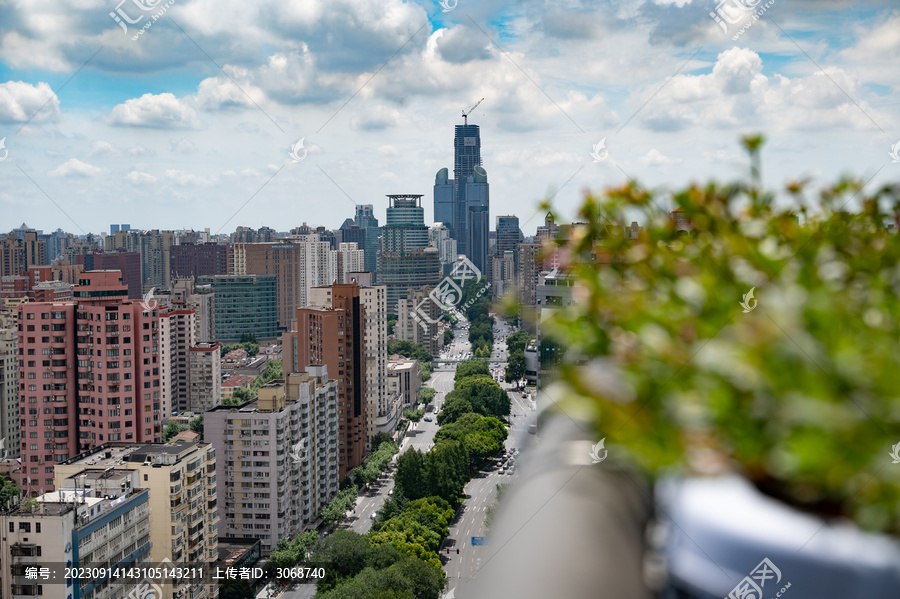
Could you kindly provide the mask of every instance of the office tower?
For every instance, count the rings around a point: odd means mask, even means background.
[[[356,243],[359,249],[365,250],[366,244],[366,229],[357,226],[353,219],[347,218],[338,231],[339,239],[339,243]],[[363,265],[362,272],[365,268]]]
[[[32,484],[25,488],[29,495],[36,496],[39,489],[52,490],[53,465],[108,441],[156,442],[161,436],[158,319],[157,311],[145,309],[140,304],[127,299],[127,290],[118,271],[92,271],[82,273],[73,302],[49,303],[25,303],[21,305],[18,343],[21,359],[19,369],[21,422],[20,445],[23,473],[32,476]]]
[[[309,299],[309,290],[313,287],[331,284],[337,276],[336,255],[332,255],[329,241],[323,241],[317,233],[300,234],[294,238],[275,243],[243,243],[235,244],[233,249],[234,275],[272,275],[276,277],[277,285],[277,301],[278,327],[282,330],[289,330],[297,307],[308,305]]]
[[[172,442],[166,444],[108,443],[57,465],[55,469],[56,486],[70,492],[97,484],[103,493],[104,479],[132,474],[137,478],[138,486],[149,489],[150,524],[150,563],[157,567],[165,560],[172,560],[173,566],[215,562],[218,558],[218,536],[217,451],[210,443]],[[218,585],[207,579],[181,579],[162,586],[162,599],[193,597],[197,599],[216,599]]]
[[[442,308],[429,297],[433,287],[425,286],[417,288],[409,288],[406,292],[405,297],[398,300],[398,321],[395,327],[395,334],[398,339],[423,344],[431,356],[438,356],[443,345],[443,330],[440,326],[439,320],[442,314]]]
[[[448,275],[456,262],[458,257],[457,242],[451,235],[451,230],[445,223],[437,222],[429,229],[429,245],[438,249],[442,272],[444,276]]]
[[[396,429],[401,411],[397,409],[396,397],[388,396],[386,379],[387,349],[387,329],[386,288],[382,285],[373,285],[373,273],[365,272],[349,273],[349,279],[360,286],[360,295],[365,312],[366,399],[367,415],[367,435],[369,443],[378,432],[393,433]],[[311,306],[331,307],[331,286],[312,289]]]
[[[441,223],[448,228],[455,240],[456,215],[455,217],[456,195],[455,179],[449,179],[449,173],[446,167],[438,171],[435,178],[434,193],[434,223]]]
[[[273,339],[278,337],[277,288],[277,279],[275,275],[215,275],[198,277],[198,286],[209,286],[215,296],[214,325],[216,341],[237,341],[246,333],[252,333],[258,340]]]
[[[341,242],[338,250],[332,250],[334,257],[331,259],[336,263],[337,282],[346,284],[350,282],[350,273],[356,273],[363,272],[365,268],[364,259],[365,251],[359,248],[356,242]]]
[[[390,205],[387,210],[386,224],[382,229],[382,246],[379,282],[387,287],[387,309],[390,314],[397,314],[397,301],[404,296],[407,288],[427,285],[434,286],[439,283],[441,276],[440,256],[438,249],[429,247],[429,229],[424,223],[424,210],[421,205],[421,195],[404,194],[406,195],[389,195]]]
[[[269,243],[275,241],[277,235],[276,231],[268,227],[261,227],[258,231],[247,227],[237,226],[235,233],[231,234],[231,243]]]
[[[305,372],[289,374],[286,380],[272,381],[261,388],[257,399],[238,406],[220,406],[204,413],[204,438],[212,443],[220,457],[216,469],[217,479],[227,484],[218,505],[221,524],[219,535],[235,538],[260,538],[262,554],[268,555],[282,538],[292,538],[305,530],[314,528],[319,512],[337,493],[339,487],[338,470],[338,400],[337,381],[329,380],[326,366],[309,366]]]
[[[124,492],[118,488],[113,496],[92,493],[80,495],[76,504],[75,494],[46,493],[38,497],[36,507],[19,506],[0,516],[0,525],[4,531],[0,541],[0,559],[5,567],[0,588],[3,597],[40,596],[44,599],[68,599],[74,596],[95,599],[109,599],[142,592],[137,587],[141,582],[141,578],[118,580],[103,585],[103,577],[78,577],[65,580],[45,580],[38,576],[26,577],[26,569],[30,567],[36,572],[48,567],[62,575],[62,566],[85,567],[101,564],[114,571],[118,569],[150,567],[150,522],[149,489],[134,486]]]
[[[518,288],[518,301],[521,306],[532,307],[537,304],[536,290],[543,267],[541,258],[543,245],[535,243],[523,243],[518,246],[518,257],[516,271],[516,281]]]
[[[545,216],[544,225],[538,226],[534,239],[535,243],[544,243],[555,240],[559,231],[559,227],[555,222],[555,216],[549,211]]]
[[[326,365],[330,376],[338,381],[339,450],[339,475],[341,479],[362,462],[365,456],[367,436],[366,383],[365,309],[361,300],[360,288],[357,284],[332,285],[331,307],[297,308],[297,328],[283,336],[283,367],[285,373],[301,372],[311,365]]]
[[[39,239],[39,232],[28,228],[23,224],[19,229],[15,229],[0,241],[0,276],[12,276],[25,274],[29,266],[42,266],[48,264],[45,242]]]
[[[358,228],[365,229],[365,244],[360,246],[365,252],[365,271],[375,273],[376,277],[375,282],[380,283],[377,277],[378,270],[379,239],[381,232],[377,218],[375,218],[373,205],[369,204],[356,204],[355,221]]]
[[[0,438],[3,442],[0,448],[0,459],[15,458],[19,457],[19,395],[18,372],[18,334],[14,327],[6,328],[0,322]]]
[[[229,274],[228,270],[230,261],[230,248],[227,244],[207,243],[184,243],[171,248],[170,268],[172,281],[178,278],[195,278],[206,275],[220,275]]]
[[[170,257],[171,248],[177,244],[178,240],[174,231],[161,231],[157,230],[139,231],[121,230],[105,239],[105,249],[109,252],[122,249],[128,252],[136,252],[140,254],[141,260],[142,295],[147,293],[152,289],[169,289],[171,277]]]
[[[122,274],[123,281],[128,289],[128,299],[142,299],[141,257],[140,253],[121,250],[107,253],[100,250],[95,250],[90,253],[76,256],[76,264],[83,265],[85,271],[98,270],[119,270]]]
[[[519,227],[519,220],[517,216],[509,215],[505,216],[498,216],[496,223],[496,244],[495,253],[502,256],[507,251],[516,252],[518,246],[523,240],[523,236]]]

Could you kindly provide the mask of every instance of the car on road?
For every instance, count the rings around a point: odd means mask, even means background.
[[[425,417],[423,420],[426,422],[432,422],[433,419],[430,417]]]

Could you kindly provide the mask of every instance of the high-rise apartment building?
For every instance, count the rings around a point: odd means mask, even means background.
[[[518,289],[518,301],[521,306],[533,307],[537,304],[536,289],[540,279],[540,275],[543,270],[542,257],[542,245],[535,243],[523,243],[518,246],[518,256],[516,272],[516,281]]]
[[[174,281],[168,299],[170,308],[178,310],[192,310],[196,313],[194,318],[195,334],[195,341],[199,343],[211,343],[215,338],[215,295],[210,285],[195,285],[192,278],[179,278]]]
[[[45,242],[39,239],[39,232],[27,228],[24,224],[18,229],[14,230],[4,238],[0,240],[0,276],[11,276],[20,275],[26,272],[29,266],[42,266],[48,264]]]
[[[0,439],[2,443],[0,447],[0,460],[19,457],[19,431],[20,427],[19,406],[18,361],[18,334],[15,328],[4,328],[0,323]]]
[[[319,307],[297,308],[297,328],[283,336],[283,367],[286,374],[304,371],[309,365],[326,365],[330,376],[338,381],[339,455],[340,479],[363,462],[367,442],[366,375],[365,312],[359,286],[355,284],[332,285],[331,307]]]
[[[122,579],[91,577],[89,568],[86,575],[65,580],[44,580],[41,576],[31,577],[26,575],[26,568],[34,568],[36,573],[45,567],[62,575],[62,566],[85,567],[100,565],[111,569],[150,567],[150,520],[149,489],[129,486],[116,489],[115,495],[97,494],[80,486],[77,503],[75,493],[47,493],[37,497],[37,505],[33,507],[19,506],[0,515],[0,525],[4,533],[0,537],[0,591],[3,597],[39,596],[43,599],[112,599],[134,593],[141,579]]]
[[[208,243],[186,243],[171,247],[170,267],[172,280],[179,278],[195,278],[206,275],[222,275],[229,274],[230,254],[230,246],[226,244]]]
[[[394,432],[396,425],[388,427],[389,416],[395,413],[396,398],[387,392],[386,370],[387,360],[387,329],[386,288],[382,285],[373,285],[374,273],[358,272],[349,274],[351,280],[360,286],[360,295],[365,312],[366,401],[367,423],[367,437],[370,442],[379,430]],[[321,287],[312,289],[310,306],[331,307],[332,287]]]
[[[190,375],[189,350],[196,344],[195,329],[195,312],[191,310],[162,310],[159,315],[159,351],[161,367],[160,372],[160,389],[161,419],[167,419],[175,412],[187,411],[187,407],[190,402],[190,390],[189,385]]]
[[[318,233],[309,233],[276,243],[246,243],[235,244],[233,251],[234,273],[238,275],[273,275],[277,280],[277,303],[278,327],[283,330],[288,330],[298,308],[309,304],[309,290],[313,287],[331,284],[337,276],[336,254],[331,251],[330,242],[322,240]]]
[[[278,338],[277,279],[275,275],[216,275],[198,277],[198,286],[209,286],[215,296],[214,325],[216,341],[235,341],[240,339],[244,333],[253,333],[258,340]]]
[[[136,472],[137,484],[149,490],[150,524],[149,539],[152,545],[149,556],[151,565],[158,565],[165,560],[181,565],[215,562],[218,558],[218,530],[219,526],[217,480],[217,451],[210,443],[172,442],[165,444],[145,444],[107,443],[55,466],[55,479],[57,487],[66,491],[85,488],[86,481],[106,479],[114,476],[127,477],[131,471]],[[217,595],[217,586],[208,576],[206,580],[182,579],[162,586],[162,599],[192,597],[196,599],[214,599]]]
[[[331,250],[334,255],[333,261],[336,265],[337,281],[339,283],[345,284],[350,282],[350,273],[357,273],[365,271],[365,251],[359,248],[358,244],[354,242],[341,242],[338,250]]]
[[[291,538],[315,525],[319,512],[338,492],[338,386],[336,380],[329,380],[326,366],[309,366],[304,373],[292,373],[284,380],[273,381],[260,388],[258,398],[238,406],[219,406],[204,414],[204,437],[214,445],[220,458],[217,464],[217,476],[223,491],[218,507],[221,524],[220,531],[223,536],[244,539],[260,538],[263,555],[268,555],[282,538]]]
[[[92,271],[82,273],[73,302],[49,303],[26,302],[20,306],[19,351],[20,452],[26,491],[31,497],[53,489],[53,466],[89,449],[111,441],[159,442],[161,433],[161,402],[158,315],[156,310],[146,310],[138,303],[127,299],[127,290],[118,271]]]
[[[221,356],[219,343],[201,343],[189,349],[189,387],[188,402],[178,411],[185,412],[202,413],[222,403],[222,395]]]

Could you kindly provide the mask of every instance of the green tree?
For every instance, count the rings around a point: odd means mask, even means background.
[[[180,422],[172,420],[167,423],[163,430],[162,435],[162,440],[165,444],[173,437],[179,433],[183,431],[188,430],[188,427]]]
[[[318,540],[318,534],[313,531],[307,531],[290,540],[284,538],[280,538],[276,550],[272,551],[269,558],[269,565],[273,568],[289,568],[305,561],[308,553]]]
[[[4,509],[11,506],[7,505],[13,497],[21,497],[21,489],[9,478],[5,476],[0,476],[0,509]]]
[[[412,422],[417,422],[421,420],[425,413],[424,409],[410,410],[412,409],[404,409],[403,416],[408,420]]]
[[[432,369],[431,362],[420,362],[421,370],[422,382],[428,381],[431,377],[432,373]]]
[[[454,340],[455,336],[452,329],[444,329],[443,341],[444,345],[448,345]]]
[[[383,442],[393,442],[391,436],[384,432],[379,432],[373,437],[372,442],[372,447],[379,448]]]
[[[202,414],[199,416],[194,418],[190,421],[189,426],[190,430],[200,435],[200,440],[203,441],[204,428],[203,430],[204,415]]]
[[[226,580],[220,583],[218,599],[253,599],[255,594],[251,585],[246,581],[231,579],[233,580]]]
[[[524,379],[526,368],[526,359],[523,351],[517,350],[509,356],[508,363],[505,372],[505,378],[506,382],[510,383]]]
[[[316,542],[312,550],[312,555],[308,561],[311,567],[321,567],[325,569],[325,577],[320,579],[317,586],[318,591],[322,592],[330,590],[342,580],[355,576],[367,566],[371,546],[368,536],[351,531],[338,529]]]
[[[454,422],[465,414],[472,413],[474,410],[471,402],[464,398],[460,397],[449,398],[449,393],[444,402],[441,410],[437,417],[438,424],[442,426]]]
[[[388,318],[387,325],[387,335],[393,335],[395,330],[395,326],[397,323],[397,318],[392,316]]]
[[[398,354],[407,358],[419,361],[420,363],[431,362],[432,358],[423,344],[416,344],[403,340],[395,340],[388,343],[388,355]]]
[[[432,403],[436,395],[435,389],[428,387],[424,387],[420,389],[419,395],[419,399],[421,403],[428,404]]]
[[[354,508],[355,501],[358,496],[358,489],[354,484],[340,491],[336,497],[326,506],[320,510],[319,517],[326,525],[332,525],[342,520],[346,517],[347,512]]]
[[[418,499],[427,495],[424,482],[425,462],[424,454],[416,449],[411,449],[403,453],[398,457],[396,470],[394,475],[395,487],[403,496],[409,499]]]
[[[453,381],[458,382],[462,379],[470,376],[485,375],[490,376],[490,371],[488,363],[486,360],[468,360],[457,365]]]
[[[506,344],[509,354],[511,355],[517,351],[521,351],[524,352],[529,343],[533,340],[533,336],[525,330],[519,330],[507,337]]]
[[[477,375],[464,378],[456,384],[454,390],[447,394],[447,400],[466,399],[472,406],[471,411],[486,415],[501,417],[510,415],[511,402],[508,395],[491,376],[484,375]],[[442,413],[446,411],[446,405]]]
[[[460,496],[469,478],[469,458],[463,445],[457,441],[442,441],[425,454],[425,485],[427,495],[437,495],[455,506],[460,504]]]

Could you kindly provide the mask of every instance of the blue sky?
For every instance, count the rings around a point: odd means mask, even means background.
[[[138,39],[131,39],[169,0],[34,2],[0,1],[0,138],[6,137],[0,163],[0,231],[25,223],[38,229],[99,232],[120,221],[147,228],[190,228],[229,232],[239,225],[287,230],[304,222],[336,227],[353,212],[353,203],[371,203],[383,219],[387,193],[422,193],[429,219],[434,173],[452,165],[452,137],[462,109],[485,97],[469,121],[482,127],[483,159],[491,184],[491,215],[518,214],[528,235],[538,226],[537,203],[552,194],[555,212],[572,219],[583,191],[621,185],[630,178],[661,192],[694,181],[745,178],[748,167],[737,143],[742,134],[761,132],[769,138],[762,158],[766,184],[775,189],[802,176],[821,186],[844,174],[870,179],[870,187],[897,181],[900,167],[888,154],[900,136],[898,89],[900,54],[900,11],[887,1],[858,5],[844,0],[778,0],[735,41],[731,38],[765,2],[732,0],[724,6],[711,1],[513,2],[460,0],[446,12],[439,3],[395,0],[305,0],[297,2],[214,0],[176,0]],[[736,21],[725,34],[708,14],[716,9]],[[136,22],[124,33],[109,14],[117,9]],[[595,163],[589,152],[604,137],[608,158]],[[294,163],[289,150],[302,137],[307,157]]]

